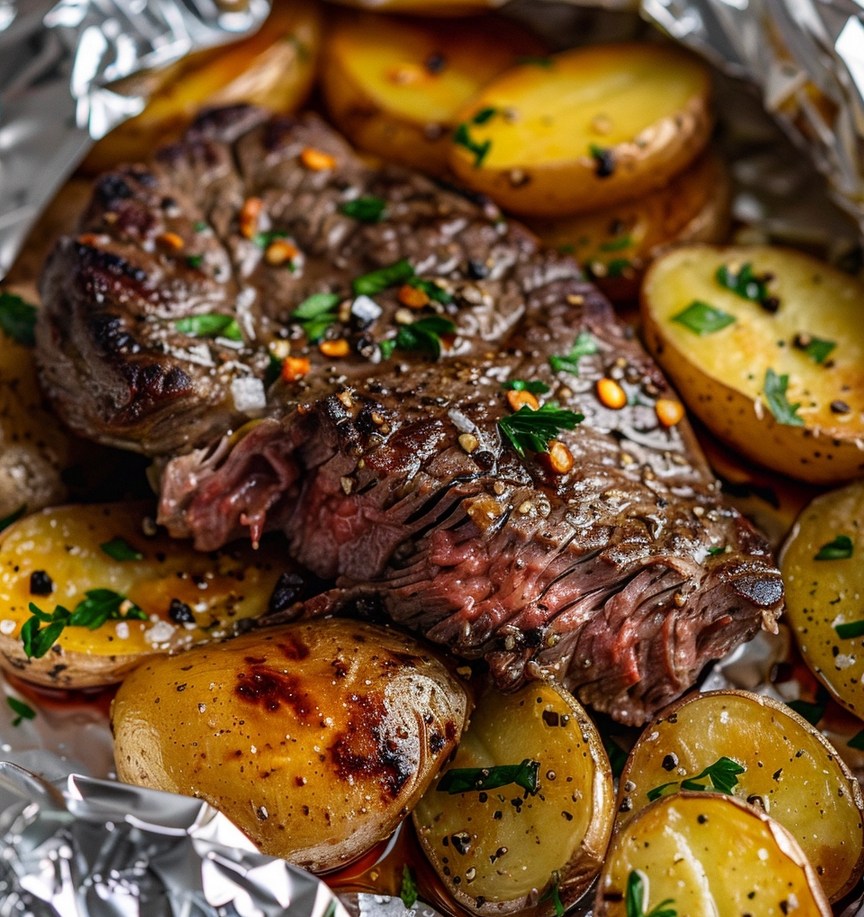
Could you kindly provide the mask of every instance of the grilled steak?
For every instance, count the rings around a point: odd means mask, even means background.
[[[693,683],[703,665],[774,622],[782,604],[782,583],[764,541],[736,511],[725,508],[686,421],[667,428],[657,420],[656,401],[672,395],[658,369],[568,257],[538,251],[532,236],[493,209],[399,169],[370,170],[318,120],[275,118],[241,108],[209,115],[149,167],[130,168],[101,180],[79,237],[62,242],[46,267],[39,346],[45,382],[68,421],[89,435],[164,457],[160,517],[169,528],[207,550],[245,533],[282,528],[292,557],[335,585],[299,613],[326,613],[348,607],[379,611],[467,658],[485,658],[503,688],[551,672],[589,704],[624,722],[638,724]],[[285,358],[280,379],[263,391],[269,351]],[[626,397],[623,405],[597,395],[600,378],[613,380]],[[204,337],[215,313],[238,324]],[[259,386],[262,398],[237,397]]]

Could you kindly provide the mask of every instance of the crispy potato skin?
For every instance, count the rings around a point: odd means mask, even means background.
[[[770,246],[719,247],[698,245],[679,247],[661,256],[649,269],[642,286],[641,305],[645,342],[691,409],[713,433],[750,458],[772,470],[812,483],[836,483],[864,473],[864,327],[860,319],[860,304],[864,297],[864,287],[859,281],[801,253]],[[715,278],[720,267],[740,268],[748,263],[756,275],[770,275],[769,289],[780,305],[769,310],[721,285]],[[696,299],[733,316],[733,323],[713,333],[697,334],[674,319]],[[798,406],[799,425],[777,421],[764,394],[768,370],[788,377],[787,401]],[[835,343],[829,359],[817,363],[799,343],[809,338]]]
[[[465,689],[439,660],[413,640],[391,630],[344,620],[323,620],[261,630],[220,645],[149,661],[134,671],[120,687],[112,708],[117,773],[122,781],[200,797],[223,811],[266,853],[282,857],[319,873],[346,864],[389,835],[418,799],[455,746],[468,718],[469,699]]]
[[[549,68],[525,62],[492,81],[462,112],[458,120],[466,127],[469,142],[454,136],[449,162],[458,179],[472,189],[486,194],[506,210],[522,216],[557,217],[606,207],[657,189],[695,160],[706,146],[713,123],[710,80],[707,69],[694,58],[676,49],[648,44],[623,43],[568,50],[552,56]]]

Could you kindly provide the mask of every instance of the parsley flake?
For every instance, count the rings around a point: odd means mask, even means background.
[[[583,414],[560,408],[555,402],[548,402],[535,411],[527,405],[523,405],[518,411],[498,420],[498,426],[512,447],[520,457],[525,458],[526,452],[544,453],[548,452],[549,444],[563,429],[572,430],[585,418]]]
[[[565,910],[560,893],[560,877],[557,871],[552,874],[552,882],[538,900],[539,904],[550,900],[553,906],[555,917],[563,917]]]
[[[496,113],[497,109],[488,106],[476,113],[469,122],[462,122],[456,128],[453,135],[454,143],[468,150],[474,157],[474,167],[479,168],[490,151],[492,143],[490,138],[480,143],[471,136],[471,125],[482,125],[489,121]]]
[[[355,295],[362,295],[373,296],[388,288],[408,281],[415,277],[414,269],[408,259],[402,259],[394,263],[355,278],[352,283],[352,288]]]
[[[107,555],[113,559],[119,561],[129,561],[142,560],[144,555],[121,537],[117,536],[104,543],[100,544],[100,549]]]
[[[19,296],[3,290],[0,294],[0,328],[9,337],[16,342],[25,346],[33,346],[35,342],[35,329],[37,310],[35,306],[27,302]]]
[[[835,537],[832,541],[822,545],[814,556],[814,560],[820,561],[837,560],[843,560],[851,558],[853,554],[853,543],[850,537],[841,533]]]
[[[816,725],[824,715],[826,710],[826,703],[805,701],[801,699],[796,699],[787,702],[787,706],[812,725]]]
[[[650,911],[646,911],[647,904],[646,900],[647,892],[644,876],[639,870],[631,870],[628,877],[625,895],[625,901],[626,917],[677,917],[677,910],[668,906],[674,904],[674,899],[665,899],[653,907]]]
[[[182,318],[175,321],[174,326],[180,332],[193,337],[210,338],[222,338],[238,342],[243,340],[242,332],[235,318],[231,316],[215,313],[206,313]]]
[[[384,199],[374,196],[362,196],[355,199],[347,201],[340,205],[339,209],[342,214],[365,223],[375,223],[384,219],[387,203]]]
[[[715,278],[720,285],[744,299],[756,302],[770,311],[776,311],[779,306],[777,299],[768,292],[768,284],[773,276],[769,274],[756,275],[753,271],[751,263],[745,263],[737,272],[727,265],[722,265],[716,270]]]
[[[850,639],[864,636],[864,620],[860,620],[846,623],[835,624],[834,629],[839,639]]]
[[[36,711],[23,701],[13,697],[7,697],[7,704],[15,715],[15,717],[12,721],[12,726],[17,727],[25,720],[33,720],[36,716]]]
[[[738,783],[738,776],[746,771],[746,767],[723,755],[697,775],[677,781],[668,782],[657,786],[648,791],[647,796],[648,800],[652,801],[662,796],[667,789],[680,786],[681,789],[696,791],[709,789],[709,785],[716,791],[731,795],[734,788]]]
[[[549,385],[539,380],[535,380],[513,379],[502,383],[502,388],[506,390],[519,391],[526,391],[535,394],[544,394],[550,391]]]
[[[861,751],[864,751],[864,729],[858,732],[846,743],[848,747]]]
[[[446,792],[451,795],[455,795],[475,791],[485,791],[513,784],[519,786],[532,796],[537,793],[540,761],[525,759],[520,764],[473,768],[453,768],[445,772],[437,786],[437,791]]]
[[[590,333],[580,332],[569,352],[564,355],[554,355],[549,357],[549,364],[553,371],[557,372],[566,371],[575,376],[579,376],[579,361],[582,357],[598,353],[598,347],[595,339]]]
[[[786,425],[803,426],[805,422],[797,413],[801,403],[790,404],[786,395],[789,379],[788,374],[778,375],[771,367],[766,370],[763,388],[763,393],[770,411],[778,423]]]
[[[443,338],[454,336],[456,327],[453,321],[442,316],[434,315],[418,319],[411,323],[400,326],[395,337],[386,339],[380,342],[379,346],[383,359],[389,359],[395,350],[406,351],[421,351],[435,359],[439,358],[442,348]]]
[[[406,909],[411,909],[418,900],[418,891],[416,881],[413,872],[407,864],[403,866],[402,877],[400,892],[400,897]]]
[[[334,309],[341,301],[342,297],[336,293],[319,292],[311,295],[302,301],[291,314],[290,318],[301,325],[309,341],[314,342],[320,339],[331,325],[339,319]]]
[[[824,364],[827,358],[833,351],[836,347],[836,342],[825,339],[821,339],[816,337],[807,338],[807,343],[801,345],[801,348],[809,358],[819,365]]]
[[[698,335],[702,336],[715,333],[736,322],[735,317],[724,311],[700,300],[695,300],[679,313],[672,317],[672,320],[682,325]]]

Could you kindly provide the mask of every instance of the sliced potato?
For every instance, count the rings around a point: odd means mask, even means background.
[[[642,314],[646,343],[694,413],[719,437],[770,469],[816,483],[836,482],[864,473],[864,324],[859,320],[864,283],[799,252],[767,246],[712,247],[695,245],[677,248],[661,256],[647,272],[642,290]],[[729,287],[749,287],[752,300]],[[717,278],[724,271],[725,283]]]
[[[641,279],[648,264],[662,252],[674,245],[695,242],[717,242],[724,238],[730,217],[731,184],[724,164],[717,155],[709,153],[670,181],[667,186],[637,199],[575,216],[528,222],[547,247],[571,252],[589,276],[613,301],[626,303],[637,299]]]
[[[494,80],[462,110],[450,153],[450,164],[460,180],[474,190],[485,193],[507,210],[529,216],[563,216],[609,206],[659,188],[697,158],[707,143],[711,129],[710,80],[706,66],[683,51],[662,45],[624,43],[571,49],[552,56],[547,67],[525,62]]]
[[[769,917],[831,915],[831,909],[810,864],[788,831],[761,811],[731,797],[710,793],[684,793],[656,800],[614,836],[598,885],[594,913],[596,917],[629,917],[633,914],[674,914],[680,917],[713,917],[731,915]]]
[[[466,723],[469,706],[467,692],[446,666],[412,639],[389,629],[343,620],[320,620],[263,629],[216,646],[195,648],[183,654],[150,660],[134,671],[121,686],[111,709],[117,771],[122,781],[200,797],[223,811],[265,852],[317,871],[332,869],[354,859],[391,833],[414,804],[452,751]]]
[[[815,675],[839,702],[858,716],[864,718],[864,611],[861,598],[864,593],[864,568],[861,558],[864,553],[864,480],[860,480],[816,498],[801,512],[784,546],[780,560],[787,596],[787,619],[792,628],[803,657]]]
[[[743,691],[719,691],[693,695],[670,706],[646,728],[631,752],[620,781],[618,826],[624,826],[655,797],[684,789],[723,788],[724,762],[733,768],[727,789],[735,796],[755,804],[791,832],[812,864],[829,899],[837,900],[853,887],[864,870],[864,801],[857,781],[822,734],[787,706],[772,699]]]
[[[598,732],[576,700],[560,686],[536,681],[510,696],[491,692],[482,697],[449,768],[418,804],[413,817],[421,845],[450,893],[465,909],[480,915],[510,913],[541,902],[543,912],[553,913],[556,894],[567,907],[583,895],[598,872],[610,836],[613,818],[612,773]],[[503,775],[497,768],[523,765],[536,775],[536,793],[529,779],[522,786],[509,782],[489,789],[445,790],[446,783],[461,776],[471,782],[476,777]],[[467,776],[456,772],[468,768]]]
[[[439,175],[445,171],[451,132],[455,126],[457,113],[484,85],[523,56],[542,55],[544,46],[523,28],[496,16],[460,20],[457,26],[446,20],[433,20],[358,13],[339,16],[330,23],[325,37],[322,86],[332,119],[357,147],[386,159]]]
[[[196,53],[163,70],[131,78],[125,90],[132,95],[142,92],[150,97],[147,106],[141,114],[123,123],[95,146],[83,165],[87,171],[98,172],[111,168],[119,162],[136,161],[149,157],[155,149],[180,135],[202,106],[215,106],[246,102],[281,111],[295,111],[308,96],[315,75],[322,28],[321,11],[315,0],[285,0],[274,4],[272,13],[256,33],[229,46]]]
[[[5,531],[0,542],[0,666],[31,682],[59,688],[85,688],[115,683],[147,655],[176,650],[234,633],[243,621],[266,612],[281,573],[287,568],[277,544],[255,551],[249,546],[230,546],[207,555],[193,550],[190,545],[161,535],[145,536],[142,531],[147,508],[137,503],[55,507],[20,519]],[[59,605],[73,613],[91,590],[106,590],[118,597],[102,593],[103,600],[118,607],[99,627],[66,626],[42,655],[27,656],[21,628],[32,618],[30,603],[51,616]],[[145,618],[130,617],[125,599],[137,606]],[[40,622],[43,633],[51,622]]]

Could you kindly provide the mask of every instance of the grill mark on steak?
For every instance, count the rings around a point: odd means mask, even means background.
[[[370,170],[359,162],[344,142],[314,118],[268,118],[252,109],[238,108],[206,115],[181,142],[160,153],[150,168],[130,167],[102,180],[82,226],[89,243],[62,242],[46,266],[37,338],[43,379],[67,421],[90,436],[162,457],[161,521],[205,550],[247,533],[256,541],[268,529],[284,529],[291,557],[336,586],[294,610],[308,615],[369,607],[468,658],[485,658],[498,685],[511,689],[527,678],[553,674],[587,703],[627,723],[640,723],[691,684],[703,666],[773,622],[782,605],[782,583],[763,539],[733,510],[726,508],[687,423],[662,428],[653,406],[669,389],[656,366],[568,257],[538,251],[533,237],[496,211],[399,169]],[[356,321],[350,309],[353,278],[402,259],[452,297],[411,316],[437,314],[453,320],[456,334],[437,360],[401,350],[384,359],[379,344],[393,335],[405,310],[394,287],[373,295],[381,315]],[[540,456],[521,459],[502,438],[497,422],[510,412],[500,383],[510,379],[542,381],[551,399],[586,416],[582,424],[558,436],[576,459],[569,473],[556,475]],[[269,345],[280,338],[310,363],[308,375],[271,385],[261,417],[237,409],[231,394],[236,379],[263,378]],[[335,291],[345,299],[327,336],[349,341],[349,356],[335,361],[307,340],[290,313],[310,294]],[[240,230],[238,214],[249,196],[262,200],[261,232],[283,232],[302,253],[292,271],[267,264],[261,245]],[[245,336],[242,344],[182,336],[173,324],[178,317],[214,312],[236,316]],[[362,194],[384,198],[389,220],[366,225],[344,216],[340,205]],[[595,337],[598,352],[580,359],[578,374],[551,371],[549,356],[566,353],[582,331]],[[158,242],[167,231],[202,249],[208,271],[194,270]],[[616,376],[630,397],[622,410],[607,409],[594,394],[598,378]],[[306,170],[298,162],[308,146],[333,156],[335,169]],[[211,228],[200,240],[192,227],[201,219]],[[468,432],[477,442],[469,452],[458,437]]]

